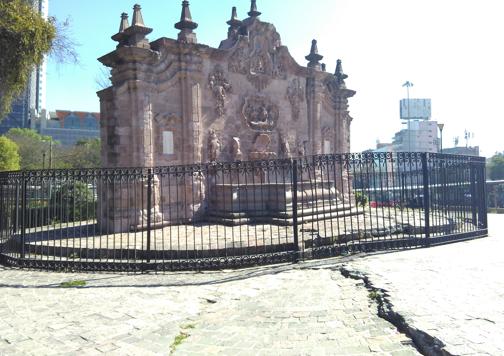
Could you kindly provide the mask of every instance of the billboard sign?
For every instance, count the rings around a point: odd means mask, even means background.
[[[400,118],[403,120],[429,120],[431,117],[431,99],[402,99],[400,102]]]

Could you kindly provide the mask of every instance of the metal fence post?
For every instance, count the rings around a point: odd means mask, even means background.
[[[146,259],[147,263],[150,263],[151,239],[151,231],[152,197],[152,169],[150,168],[148,169],[147,184],[147,238]]]
[[[471,202],[472,224],[478,228],[477,200],[476,185],[476,164],[472,161],[469,162],[470,176],[470,188]]]
[[[27,188],[27,181],[24,170],[22,173],[22,190],[21,213],[21,254],[20,258],[23,259],[25,258],[25,254],[26,224],[26,214]]]
[[[488,229],[487,212],[488,214],[487,207],[487,194],[486,175],[486,171],[485,162],[479,166],[480,174],[480,178],[479,182],[481,195],[480,196],[480,212],[479,210],[481,224],[480,228],[484,229]]]
[[[428,153],[422,153],[421,155],[423,178],[423,192],[424,200],[423,198],[424,212],[424,224],[425,222],[424,231],[427,246],[431,245],[429,240],[430,236],[430,203],[429,184],[429,180],[428,157]]]
[[[294,240],[295,256],[295,262],[299,261],[300,255],[298,231],[298,213],[297,209],[298,201],[298,164],[296,159],[291,160],[292,168],[292,193],[293,195],[292,200],[292,204],[293,214],[292,212],[293,220]]]

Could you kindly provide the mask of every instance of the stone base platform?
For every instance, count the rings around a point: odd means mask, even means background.
[[[292,183],[263,182],[250,184],[217,184],[209,194],[209,211],[208,218],[209,222],[230,226],[236,226],[250,224],[269,224],[283,226],[293,226],[293,204],[294,196]],[[323,182],[298,182],[297,187],[297,209],[298,223],[302,224],[322,220],[343,218],[363,213],[349,203],[345,203],[340,199],[340,195],[335,188],[334,182],[325,181]]]
[[[257,254],[269,254],[295,251],[293,227],[267,224],[228,226],[216,224],[199,224],[172,226],[152,230],[149,235],[146,231],[100,235],[94,222],[82,222],[78,224],[68,224],[64,227],[49,226],[25,233],[25,258],[58,258],[71,260],[134,261],[144,259],[165,260],[251,256]],[[360,207],[356,215],[340,217],[326,217],[326,219],[299,224],[299,247],[301,251],[322,247],[355,246],[362,243],[368,243],[413,240],[423,239],[423,220],[418,212],[403,212],[399,214],[376,213],[370,214]],[[452,219],[439,214],[431,225],[431,234],[432,238],[461,232],[460,224]],[[10,243],[21,246],[21,236],[14,236]]]

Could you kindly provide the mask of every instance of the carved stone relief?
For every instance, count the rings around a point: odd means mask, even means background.
[[[259,96],[253,96],[245,99],[245,101],[242,112],[247,124],[251,129],[259,131],[272,131],[277,126],[279,115],[279,109],[277,105],[271,102],[271,100],[265,97]]]
[[[334,136],[334,131],[332,127],[327,126],[322,129],[322,138],[326,140],[331,140]]]
[[[271,151],[271,139],[268,134],[262,133],[257,136],[254,142],[252,150],[249,155],[251,160],[258,160],[271,159],[276,158],[276,153]]]
[[[242,48],[238,48],[230,58],[228,67],[229,71],[246,75],[248,73],[249,65],[249,60],[248,56],[245,52],[245,48],[240,47]]]
[[[216,99],[216,105],[215,109],[218,116],[221,117],[225,114],[225,102],[227,95],[227,93],[231,92],[232,87],[224,75],[223,69],[220,65],[216,65],[214,70],[209,76],[209,88],[211,89],[215,99]]]
[[[305,96],[305,92],[300,80],[296,78],[291,81],[287,90],[287,96],[290,102],[292,110],[292,117],[296,122],[299,118],[301,109],[300,107],[302,102],[304,102]]]
[[[277,50],[281,45],[280,37],[274,28],[262,23],[257,23],[255,27],[250,30],[250,38],[248,42],[235,50],[229,60],[228,69],[232,72],[246,75],[248,80],[253,84],[256,89],[260,91],[267,87],[273,79],[286,79],[285,60],[283,53]]]

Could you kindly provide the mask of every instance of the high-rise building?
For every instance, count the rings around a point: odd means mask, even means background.
[[[35,113],[39,113],[45,108],[46,94],[46,59],[42,64],[34,68],[30,76],[25,90],[12,104],[11,112],[0,122],[0,134],[5,134],[10,128],[26,128],[30,127],[31,116]],[[41,14],[42,18],[48,19],[48,4],[49,0],[29,0],[34,9]]]
[[[439,149],[438,127],[436,121],[426,120],[420,121],[413,121],[409,123],[407,128],[396,133],[393,139],[394,152],[424,152],[437,153]]]
[[[431,99],[404,99],[400,101],[400,117],[407,126],[406,128],[396,133],[393,140],[394,151],[399,152],[428,152],[435,153],[439,151],[439,146],[438,127],[437,122],[431,120]]]

